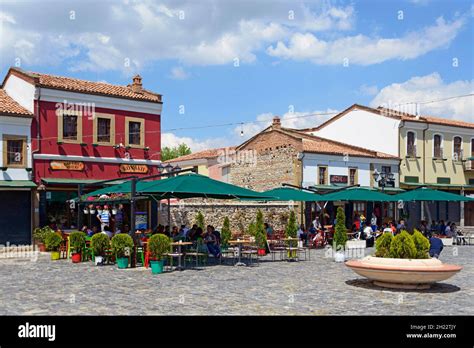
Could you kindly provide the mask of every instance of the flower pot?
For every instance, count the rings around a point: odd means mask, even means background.
[[[126,269],[128,266],[128,261],[129,261],[128,257],[119,257],[121,258],[117,258],[117,264],[119,269]]]
[[[266,249],[264,248],[259,248],[257,252],[258,252],[258,256],[265,256],[266,254]]]
[[[90,212],[90,214],[95,214],[96,211],[93,209],[91,209]]]
[[[345,255],[343,251],[338,251],[334,253],[334,258],[335,262],[344,262],[345,260]]]
[[[81,253],[72,253],[72,254],[71,258],[73,263],[77,263],[81,262],[81,255],[82,257]]]
[[[117,209],[112,209],[112,214],[115,215],[117,214]]]
[[[152,274],[159,274],[163,272],[164,261],[162,260],[158,261],[154,260],[153,259],[150,263]]]
[[[38,243],[38,247],[40,252],[45,252],[46,250],[45,244],[43,243]]]
[[[94,261],[95,265],[103,265],[104,261],[104,257],[102,256],[95,256]]]
[[[84,214],[89,214],[89,210],[87,209],[83,209]]]
[[[428,259],[407,259],[385,258],[369,256],[362,259],[348,261],[344,263],[356,273],[373,281],[375,285],[383,287],[403,289],[426,289],[436,282],[445,280],[451,277],[461,270],[462,266],[444,264],[439,260],[434,258]]]
[[[54,251],[52,252],[51,253],[51,260],[58,260],[60,259],[60,255],[59,251]]]

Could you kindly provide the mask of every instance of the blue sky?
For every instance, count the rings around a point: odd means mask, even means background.
[[[281,115],[285,126],[301,128],[315,126],[331,115],[299,117],[316,113],[334,113],[356,103],[372,106],[431,100],[473,92],[474,55],[473,51],[474,33],[473,18],[474,8],[470,1],[401,0],[397,1],[210,1],[104,1],[97,4],[91,1],[47,1],[40,7],[33,1],[2,1],[0,5],[0,66],[3,76],[10,66],[17,64],[23,69],[117,84],[128,84],[135,73],[141,73],[145,88],[165,95],[162,122],[164,144],[173,145],[186,141],[195,151],[205,148],[238,144],[268,125],[273,115]],[[423,105],[421,113],[473,122],[473,97]],[[178,129],[241,122],[246,124],[196,129]],[[184,114],[179,114],[180,106],[184,108]]]

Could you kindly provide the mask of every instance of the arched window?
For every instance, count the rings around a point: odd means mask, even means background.
[[[453,139],[453,159],[456,160],[461,160],[462,158],[462,138],[459,136],[455,136]]]
[[[442,142],[442,136],[438,134],[435,134],[433,138],[433,157],[436,158],[441,158],[443,157]]]
[[[415,142],[416,136],[415,138],[415,133],[411,131],[408,131],[407,134],[407,156],[414,157],[416,156],[416,146]]]

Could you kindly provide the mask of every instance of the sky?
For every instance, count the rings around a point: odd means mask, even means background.
[[[275,115],[282,117],[283,126],[297,128],[313,127],[355,103],[374,107],[431,101],[474,93],[474,5],[469,0],[390,0],[328,1],[244,0],[102,1],[76,0],[66,1],[0,0],[0,67],[2,78],[12,65],[26,70],[122,85],[130,84],[132,76],[138,73],[142,76],[144,88],[163,95],[162,142],[164,146],[173,146],[185,142],[194,151],[216,147],[238,145],[270,124]],[[474,122],[474,96],[422,104],[418,107],[421,114]]]

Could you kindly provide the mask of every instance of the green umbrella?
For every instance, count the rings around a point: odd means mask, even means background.
[[[443,191],[436,190],[425,187],[421,187],[416,189],[408,191],[395,195],[393,198],[397,200],[406,201],[450,201],[454,202],[467,201],[474,201],[474,199],[460,195]]]
[[[387,195],[378,191],[366,188],[354,187],[332,193],[322,195],[322,200],[327,201],[373,201],[384,202],[397,201],[393,196]]]
[[[286,187],[282,187],[262,192],[262,194],[275,197],[275,198],[267,200],[278,201],[310,201],[308,202],[316,201],[322,201],[324,196],[318,194],[305,191],[297,189]]]
[[[153,195],[158,199],[177,198],[181,199],[198,197],[209,198],[223,199],[248,198],[265,200],[274,198],[251,190],[212,179],[206,176],[195,174],[184,174],[165,179],[149,181],[138,181],[136,185],[136,194],[142,194]],[[82,199],[84,200],[92,196],[96,196],[104,194],[121,193],[131,193],[131,182],[129,181],[124,183],[97,190],[83,196]]]

